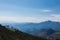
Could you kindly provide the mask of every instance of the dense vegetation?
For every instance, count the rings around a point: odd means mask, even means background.
[[[47,40],[45,39],[31,35],[20,31],[16,29],[13,29],[0,25],[0,40]]]

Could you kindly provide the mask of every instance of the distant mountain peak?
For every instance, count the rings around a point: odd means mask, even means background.
[[[50,20],[46,21],[49,22],[53,22]]]

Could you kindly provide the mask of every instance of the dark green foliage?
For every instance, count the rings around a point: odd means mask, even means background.
[[[7,28],[4,26],[0,25],[0,40],[45,40],[45,39],[38,37],[33,36],[26,33],[20,31],[16,29],[10,30],[12,29]]]

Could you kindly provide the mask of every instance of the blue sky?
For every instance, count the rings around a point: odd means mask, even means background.
[[[60,0],[0,0],[0,22],[40,22],[48,20],[57,21],[59,21],[60,23],[60,17],[59,19],[60,15]]]

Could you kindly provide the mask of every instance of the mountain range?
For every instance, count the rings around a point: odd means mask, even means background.
[[[60,38],[60,22],[50,21],[44,21],[46,22],[34,23],[2,23],[2,25],[3,25],[7,28],[11,28],[10,31],[12,29],[17,29],[25,33],[39,37],[46,38],[52,38],[54,40],[58,38],[59,40]],[[14,31],[15,30],[13,30],[13,31]]]
[[[43,22],[37,23],[4,23],[2,24],[8,26],[9,24],[9,26],[20,30],[29,34],[36,35],[36,36],[40,36],[40,33],[44,32],[48,32],[46,33],[49,34],[51,33],[47,30],[49,30],[53,33],[55,31],[59,31],[60,31],[60,22],[50,21],[51,20]],[[53,31],[51,30],[55,30]]]

